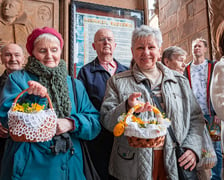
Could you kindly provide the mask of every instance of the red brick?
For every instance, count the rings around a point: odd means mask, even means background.
[[[177,28],[172,29],[171,32],[170,30],[168,34],[169,38],[169,44],[172,44],[173,45],[177,43],[178,41],[178,37],[179,37],[178,33]]]
[[[200,31],[200,30],[205,28],[208,27],[207,18],[207,12],[204,10],[200,12],[194,16],[194,23],[195,29],[196,31]]]
[[[179,26],[181,24],[185,23],[187,18],[186,6],[185,8],[185,6],[183,7],[177,11],[177,25]]]
[[[205,10],[206,8],[206,1],[204,0],[194,0],[193,2],[193,6],[195,13],[196,14],[202,10]]]

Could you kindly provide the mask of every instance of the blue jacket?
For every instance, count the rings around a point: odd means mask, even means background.
[[[106,88],[106,84],[107,80],[112,76],[99,64],[99,61],[97,57],[96,59],[82,67],[79,72],[77,78],[82,81],[86,89],[90,99],[93,104],[97,110],[100,110],[101,105],[105,92]],[[117,61],[114,59],[117,64],[117,68],[116,73],[122,72],[128,69],[127,67],[121,64]]]
[[[83,83],[92,102],[96,109],[100,110],[101,105],[105,94],[107,81],[111,76],[99,63],[99,61],[97,57],[96,59],[82,67],[79,72],[78,77]],[[101,178],[102,179],[109,179],[108,170],[109,160],[111,152],[113,141],[113,134],[108,131],[102,127],[102,129],[99,135],[93,140],[88,142],[87,145],[92,159],[95,167]],[[115,73],[117,73],[125,71],[128,69],[126,66],[122,65],[114,59],[117,64],[117,69]]]
[[[73,85],[72,87],[71,77],[68,76],[67,79],[69,94],[71,100],[72,106],[71,114],[69,118],[75,121],[75,129],[69,133],[74,146],[74,155],[69,150],[65,153],[60,153],[57,155],[52,154],[50,147],[54,144],[52,140],[44,142],[33,143],[23,142],[16,142],[9,138],[6,143],[6,147],[2,162],[4,165],[1,172],[0,179],[9,180],[39,180],[43,179],[54,180],[60,180],[64,179],[73,180],[75,179],[84,180],[82,156],[79,139],[91,140],[97,136],[101,129],[99,122],[99,114],[90,101],[85,89],[80,81],[76,80],[76,87],[78,111],[76,113],[76,106],[74,100]],[[12,104],[13,101],[20,92],[28,87],[27,81],[34,80],[38,81],[38,78],[22,70],[10,74],[0,97],[0,120],[3,125],[7,127],[8,118],[7,113]],[[43,98],[38,100],[43,102]]]

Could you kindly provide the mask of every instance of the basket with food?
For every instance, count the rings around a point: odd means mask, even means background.
[[[145,104],[138,104],[130,109],[127,113],[128,114],[122,114],[118,119],[118,123],[114,128],[113,132],[115,137],[116,136],[120,136],[123,134],[128,137],[129,146],[145,148],[148,147],[148,148],[159,147],[163,146],[165,138],[165,136],[167,132],[167,128],[170,124],[170,120],[169,119],[164,117],[160,111],[156,107],[152,106],[152,110],[156,116],[152,119],[150,119],[144,120],[140,118],[135,116],[134,113],[138,108],[144,105]]]
[[[11,137],[14,141],[23,142],[42,142],[46,141],[51,140],[54,135],[55,135],[56,131],[57,116],[53,108],[52,103],[48,94],[46,96],[49,103],[49,109],[44,109],[44,105],[42,106],[36,103],[23,103],[21,104],[17,103],[19,97],[27,91],[27,89],[25,89],[16,97],[8,113],[8,119],[9,133]]]
[[[207,127],[208,125],[208,131],[209,129],[210,136],[213,141],[221,141],[221,126],[217,123],[213,121],[210,125],[208,123]]]
[[[202,151],[201,158],[197,164],[197,169],[209,169],[213,168],[216,164],[217,162],[217,158],[216,154],[211,138],[207,129],[207,127],[204,128],[202,143]]]

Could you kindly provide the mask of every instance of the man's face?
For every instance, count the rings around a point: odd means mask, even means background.
[[[204,57],[207,50],[207,49],[202,41],[196,41],[192,46],[193,51],[193,55],[197,58],[202,57]]]
[[[25,59],[22,48],[19,46],[15,44],[8,44],[10,45],[6,45],[3,50],[1,56],[1,60],[3,64],[4,64],[6,69],[8,73],[10,73],[14,71],[22,69],[22,65],[23,65]]]
[[[17,17],[21,9],[21,5],[18,1],[14,0],[5,0],[4,2],[3,0],[2,11],[3,15],[9,17]]]
[[[113,53],[116,46],[116,42],[115,44],[113,33],[110,30],[106,29],[102,29],[97,32],[94,39],[94,43],[92,45],[98,56],[100,56],[100,57],[109,55],[113,56]]]

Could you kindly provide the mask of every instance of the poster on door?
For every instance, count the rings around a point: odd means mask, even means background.
[[[102,7],[99,5],[94,5],[89,3],[77,2],[74,7],[71,26],[72,30],[70,34],[71,39],[70,46],[70,53],[72,53],[69,60],[72,60],[72,65],[74,69],[74,76],[76,76],[82,66],[94,60],[98,56],[92,46],[92,44],[94,41],[94,36],[97,31],[101,28],[108,28],[113,32],[115,40],[116,46],[113,57],[122,64],[128,66],[129,68],[132,57],[131,48],[131,39],[132,33],[135,27],[142,24],[142,19],[143,13],[133,10],[126,10],[118,8],[106,7]]]

